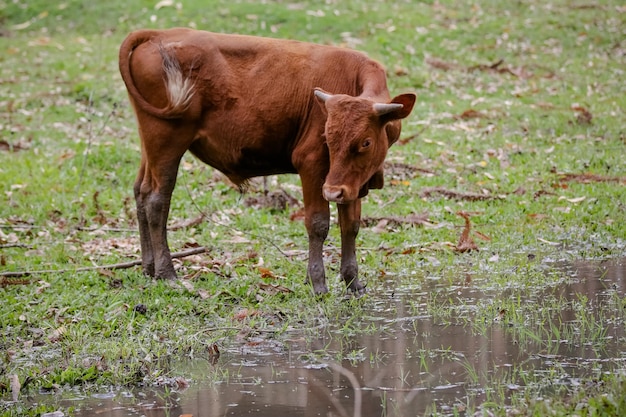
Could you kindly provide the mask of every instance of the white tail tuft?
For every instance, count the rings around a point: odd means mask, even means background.
[[[190,102],[194,95],[193,89],[195,85],[190,78],[184,77],[179,63],[174,54],[170,52],[161,44],[159,48],[163,61],[163,68],[165,75],[166,89],[171,110],[176,112],[183,111],[189,106]]]

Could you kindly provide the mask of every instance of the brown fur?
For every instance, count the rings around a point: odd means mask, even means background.
[[[391,100],[387,89],[384,68],[357,51],[300,42],[236,35],[226,35],[180,28],[167,30],[144,30],[131,33],[121,45],[119,59],[120,71],[137,117],[142,144],[142,162],[134,185],[142,249],[142,260],[145,273],[161,278],[175,278],[166,237],[166,225],[171,197],[181,156],[188,150],[201,160],[224,173],[237,185],[252,177],[284,173],[298,173],[302,181],[305,210],[305,222],[309,237],[309,263],[307,276],[317,293],[327,292],[321,250],[329,228],[329,201],[337,201],[342,235],[342,274],[348,288],[361,295],[365,287],[358,281],[355,251],[355,242],[360,216],[360,199],[372,188],[382,188],[382,165],[388,149],[400,136],[400,119],[408,116],[415,102],[415,94],[403,94]]]

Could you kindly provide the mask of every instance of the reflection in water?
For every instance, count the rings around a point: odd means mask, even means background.
[[[439,284],[427,289],[425,283],[410,289],[394,282],[373,292],[365,308],[372,308],[359,325],[374,329],[369,335],[351,335],[349,329],[325,329],[318,338],[292,333],[288,339],[279,341],[266,337],[223,348],[219,363],[215,366],[204,360],[182,363],[178,367],[179,374],[193,376],[194,384],[180,392],[157,390],[131,393],[119,392],[63,404],[78,407],[77,416],[99,415],[108,417],[137,416],[246,416],[402,416],[421,415],[434,408],[444,414],[462,412],[469,405],[478,405],[499,395],[505,399],[537,376],[548,377],[552,384],[575,385],[580,376],[626,368],[626,355],[618,345],[624,341],[624,324],[622,320],[605,321],[595,338],[586,343],[587,331],[576,312],[577,305],[592,306],[592,315],[611,307],[611,300],[626,295],[626,259],[596,263],[580,262],[563,268],[572,278],[569,283],[522,300],[521,303],[532,303],[542,298],[541,308],[548,309],[545,299],[563,300],[573,307],[536,317],[551,317],[554,322],[528,323],[532,329],[553,328],[545,336],[556,340],[539,340],[524,337],[523,329],[512,329],[505,320],[487,323],[483,332],[474,332],[468,322],[436,320],[425,312],[432,291],[446,291],[468,318],[482,305],[493,301],[495,295],[482,293],[463,282],[457,287]],[[339,364],[332,362],[334,352],[348,358]],[[601,350],[594,341],[602,340]],[[494,384],[501,389],[494,393]],[[589,302],[577,303],[582,298]]]

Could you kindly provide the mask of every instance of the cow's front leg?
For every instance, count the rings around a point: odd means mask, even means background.
[[[326,284],[325,272],[323,260],[323,245],[329,231],[329,224],[330,218],[328,205],[326,202],[326,210],[314,211],[305,208],[306,215],[305,222],[309,240],[309,257],[307,271],[307,281],[311,283],[316,295],[324,294],[328,292],[328,288]]]
[[[339,223],[341,230],[341,275],[349,292],[354,293],[358,298],[365,293],[365,286],[358,280],[358,268],[356,256],[356,238],[358,234],[360,226],[361,208],[361,200],[358,199],[347,204],[338,204]]]
[[[328,292],[328,288],[326,284],[325,270],[323,259],[323,246],[329,231],[330,215],[329,204],[322,196],[322,187],[323,175],[301,175],[302,186],[305,214],[305,224],[308,235],[309,245],[309,256],[307,270],[307,282],[311,283],[314,291],[316,295],[324,294]]]

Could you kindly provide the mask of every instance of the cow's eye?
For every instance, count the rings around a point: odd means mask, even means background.
[[[371,144],[371,139],[367,138],[369,139],[365,139],[362,143],[362,147],[363,149],[368,148]]]

